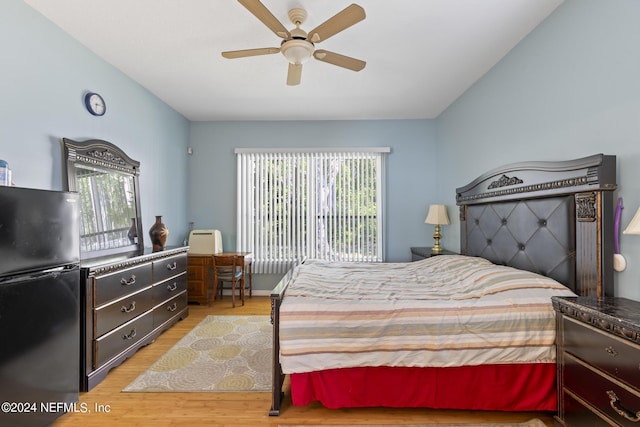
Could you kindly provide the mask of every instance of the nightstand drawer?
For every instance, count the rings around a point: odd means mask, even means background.
[[[610,375],[640,390],[640,346],[624,341],[597,329],[587,326],[565,316],[564,321],[564,348],[565,352],[572,354],[586,362],[604,371]]]
[[[611,424],[607,422],[586,407],[567,391],[565,391],[562,397],[564,401],[564,425],[582,427],[580,426],[599,427],[611,427]]]
[[[630,389],[610,380],[599,373],[589,368],[578,359],[565,355],[565,364],[564,379],[566,388],[615,422],[623,426],[637,426],[638,422],[632,420],[639,418],[635,415],[640,411],[640,395]],[[625,412],[629,419],[619,413],[619,411]]]

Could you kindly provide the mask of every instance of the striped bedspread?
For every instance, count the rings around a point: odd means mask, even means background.
[[[443,367],[488,364],[526,363],[549,363],[555,361],[555,315],[549,298],[553,295],[574,296],[569,289],[549,278],[513,268],[495,265],[484,259],[455,255],[442,255],[411,263],[341,263],[310,260],[296,268],[280,308],[280,360],[284,374],[307,372],[336,368],[372,366]]]

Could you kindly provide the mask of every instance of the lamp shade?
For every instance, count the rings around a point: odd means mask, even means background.
[[[629,224],[623,232],[623,234],[636,234],[636,235],[640,234],[640,207],[636,212],[634,216]]]
[[[430,205],[427,217],[426,216],[425,223],[428,224],[447,225],[451,223],[450,222],[447,214],[446,205]]]

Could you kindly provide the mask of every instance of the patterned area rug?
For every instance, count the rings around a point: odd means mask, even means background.
[[[545,423],[538,419],[533,419],[520,423],[461,423],[429,424],[421,424],[401,425],[397,424],[389,425],[375,425],[371,424],[363,425],[344,424],[336,425],[319,425],[315,426],[309,425],[288,425],[280,424],[279,427],[546,427]]]
[[[271,391],[272,347],[272,327],[269,316],[208,316],[122,391],[127,392],[204,392]]]

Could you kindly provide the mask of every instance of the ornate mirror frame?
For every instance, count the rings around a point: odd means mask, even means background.
[[[79,183],[80,177],[93,175],[103,177],[99,180],[90,180],[91,195],[80,194],[81,204],[80,208],[81,220],[81,259],[87,259],[129,253],[133,255],[141,254],[144,250],[139,187],[140,162],[132,159],[116,145],[106,141],[95,139],[83,141],[76,141],[63,137],[64,154],[66,161],[67,190],[81,193],[87,186]],[[117,229],[95,231],[90,235],[94,239],[90,244],[86,243],[88,236],[86,224],[95,217],[99,221],[97,212],[101,208],[82,209],[88,203],[95,202],[97,198],[100,205],[116,206],[116,208],[102,208],[102,222],[117,223]],[[105,179],[121,187],[117,193],[99,187]],[[126,226],[121,212],[118,218],[108,218],[111,209],[127,210]],[[109,194],[109,200],[100,197],[101,194]],[[110,199],[113,195],[117,199]]]

